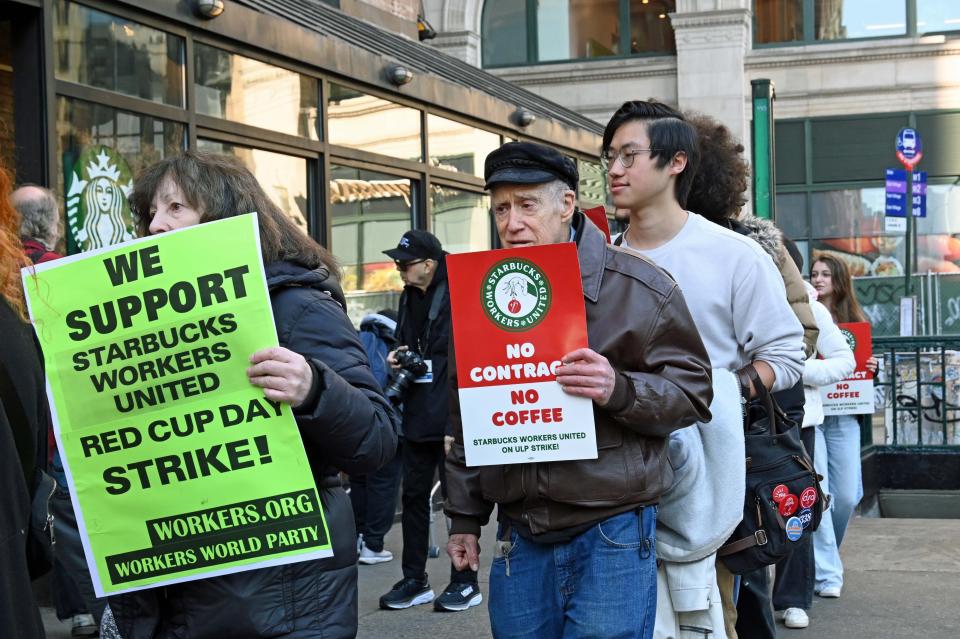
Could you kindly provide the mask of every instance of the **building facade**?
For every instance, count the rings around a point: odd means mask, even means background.
[[[411,228],[431,229],[450,252],[491,248],[496,240],[482,181],[484,157],[506,140],[531,139],[557,146],[579,163],[583,177],[581,202],[603,202],[598,155],[600,125],[589,119],[417,42],[418,3],[410,0],[346,0],[322,3],[311,0],[226,0],[223,12],[213,18],[202,15],[196,0],[18,0],[0,6],[0,153],[19,181],[50,185],[63,199],[66,251],[72,254],[132,238],[133,222],[126,199],[139,169],[186,148],[234,154],[247,165],[281,209],[303,230],[331,249],[344,267],[343,283],[355,321],[366,311],[395,306],[400,277],[382,250],[395,246],[402,233]]]
[[[603,123],[624,100],[652,97],[687,110],[705,112],[724,122],[751,148],[751,80],[765,78],[775,83],[776,221],[810,257],[825,249],[845,259],[855,276],[903,275],[907,256],[904,234],[884,231],[885,169],[898,167],[894,141],[900,128],[915,127],[922,139],[924,157],[917,168],[928,173],[927,216],[918,220],[916,250],[911,265],[914,273],[960,274],[960,3],[955,0],[425,0],[427,17],[439,33],[433,46]],[[894,302],[898,294],[895,286],[885,293]]]

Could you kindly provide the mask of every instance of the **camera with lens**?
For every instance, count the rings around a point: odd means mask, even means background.
[[[400,368],[394,374],[385,390],[386,398],[395,403],[400,403],[409,390],[415,379],[424,375],[428,372],[428,366],[420,354],[412,350],[397,350],[394,354],[394,358]]]

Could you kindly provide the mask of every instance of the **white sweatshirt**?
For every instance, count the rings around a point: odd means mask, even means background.
[[[713,223],[697,214],[689,212],[687,222],[672,239],[655,249],[640,250],[629,247],[624,236],[622,246],[649,258],[671,275],[679,285],[714,368],[737,370],[755,359],[768,363],[777,375],[773,391],[790,388],[799,380],[804,366],[803,329],[788,303],[782,277],[772,259],[754,240]]]
[[[825,421],[819,387],[840,381],[852,375],[856,365],[854,355],[842,333],[834,322],[828,309],[814,298],[815,291],[810,285],[806,284],[811,299],[810,303],[819,332],[815,353],[807,360],[803,375],[805,398],[803,427],[819,425]]]

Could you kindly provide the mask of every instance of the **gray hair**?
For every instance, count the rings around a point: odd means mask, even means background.
[[[556,179],[543,185],[544,190],[553,198],[555,203],[559,207],[563,209],[566,192],[570,191],[573,192],[573,190],[565,181],[558,179]],[[576,194],[574,191],[574,197],[576,200]]]
[[[21,216],[20,236],[38,240],[49,250],[53,250],[60,238],[60,219],[58,200],[54,192],[49,189],[33,184],[24,184],[14,191],[11,198],[14,206]]]

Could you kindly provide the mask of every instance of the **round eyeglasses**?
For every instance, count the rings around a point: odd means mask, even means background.
[[[649,148],[645,149],[626,146],[615,151],[611,149],[604,150],[600,158],[602,169],[607,171],[619,157],[622,168],[630,168],[634,163],[635,156],[647,152],[656,152],[660,149]]]

